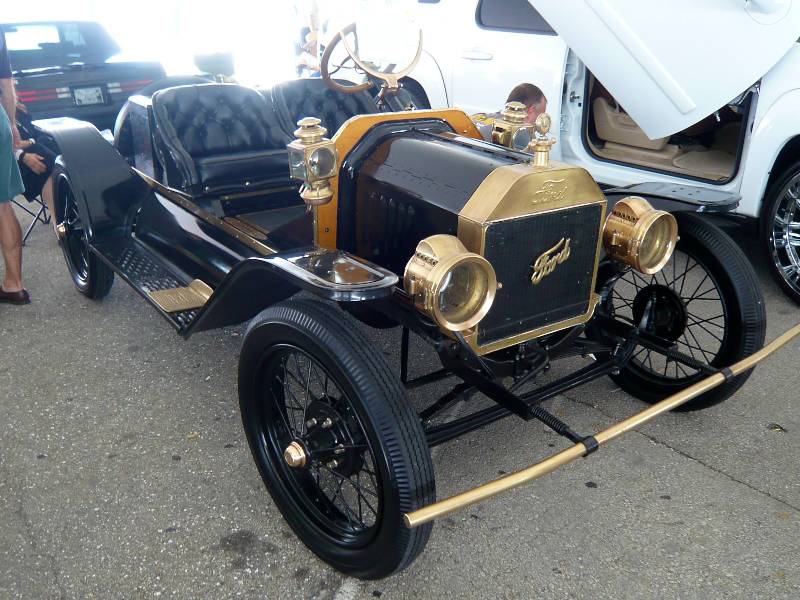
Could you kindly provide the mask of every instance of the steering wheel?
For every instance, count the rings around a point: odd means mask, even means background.
[[[419,31],[419,40],[416,53],[410,64],[400,71],[393,73],[385,73],[368,64],[364,63],[358,56],[357,52],[350,47],[345,36],[355,32],[356,24],[352,23],[343,28],[332,37],[324,52],[320,62],[320,73],[327,86],[332,90],[348,94],[355,94],[369,89],[375,85],[373,81],[369,80],[359,84],[345,85],[339,83],[332,78],[329,69],[330,58],[339,42],[343,42],[348,55],[352,59],[356,66],[373,78],[384,81],[383,89],[389,92],[395,92],[400,88],[399,80],[409,74],[416,66],[421,56],[423,44],[422,31]]]
[[[358,93],[370,89],[374,85],[372,81],[368,80],[360,84],[344,85],[338,82],[331,77],[329,69],[329,62],[334,50],[342,39],[342,35],[355,32],[356,23],[351,23],[333,36],[326,47],[320,62],[320,73],[327,86],[334,91],[350,94]]]

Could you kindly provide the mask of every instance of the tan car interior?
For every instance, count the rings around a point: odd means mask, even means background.
[[[587,122],[587,138],[590,149],[597,157],[715,181],[729,180],[734,174],[744,114],[739,114],[730,108],[726,107],[689,128],[673,136],[651,140],[647,136],[601,84],[590,73],[589,94],[589,118]]]

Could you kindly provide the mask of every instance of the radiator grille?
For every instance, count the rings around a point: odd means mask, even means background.
[[[478,344],[481,346],[580,316],[588,312],[597,260],[598,239],[603,212],[603,204],[593,204],[492,223],[487,229],[484,254],[496,271],[498,280],[503,286],[498,291],[492,309],[481,322],[478,331]],[[557,244],[562,239],[570,239],[570,257],[536,285],[532,284],[533,263],[543,253]]]

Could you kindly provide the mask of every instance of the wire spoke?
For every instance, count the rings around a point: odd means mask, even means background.
[[[713,332],[707,328],[704,324],[694,323],[688,326],[689,329],[693,326],[697,326],[709,335],[715,339],[721,344],[723,343],[723,339]]]
[[[725,326],[713,322],[720,318],[724,319],[726,315],[724,314],[712,317],[704,318],[702,319],[692,313],[687,311],[687,315],[690,324],[701,324],[705,323],[719,328],[724,330]]]
[[[695,335],[691,328],[687,328],[686,332],[687,331],[690,335],[697,345],[696,349],[700,351],[707,360],[709,364],[715,359],[715,355],[703,349],[701,344]],[[709,355],[711,355],[711,359],[706,358]]]
[[[280,415],[283,421],[288,433],[290,437],[295,437],[295,428],[289,425],[288,416],[285,411],[281,409],[281,402],[276,398],[274,390],[270,390],[270,394],[272,395],[276,410]]]

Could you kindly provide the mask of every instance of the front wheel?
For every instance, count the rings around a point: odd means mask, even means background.
[[[608,314],[635,325],[640,323],[646,310],[649,316],[649,333],[675,344],[679,352],[713,368],[724,368],[757,351],[764,344],[766,321],[764,301],[753,269],[740,249],[726,233],[694,213],[677,213],[680,237],[674,255],[661,271],[648,277],[631,270],[617,280],[603,307]],[[697,382],[708,374],[647,348],[636,347],[628,364],[612,377],[619,387],[636,397],[649,402],[656,402]],[[683,406],[685,410],[706,408],[723,401],[732,395],[746,382],[751,370],[701,395]]]
[[[760,225],[760,238],[766,251],[772,275],[787,295],[796,302],[800,304],[800,163],[795,163],[770,188],[765,197],[764,210]]]
[[[54,219],[57,223],[56,228],[59,241],[71,278],[78,291],[90,298],[98,300],[108,295],[114,280],[114,272],[95,255],[90,250],[85,226],[81,218],[73,188],[66,172],[58,170],[54,175],[56,195],[55,202],[56,215]]]
[[[254,459],[270,494],[292,529],[314,553],[340,571],[363,580],[384,577],[409,565],[425,547],[432,528],[407,529],[402,522],[403,514],[433,502],[435,495],[433,468],[424,432],[403,388],[380,352],[376,352],[342,312],[317,300],[295,299],[267,308],[252,322],[245,337],[239,365],[239,395],[243,424]]]

